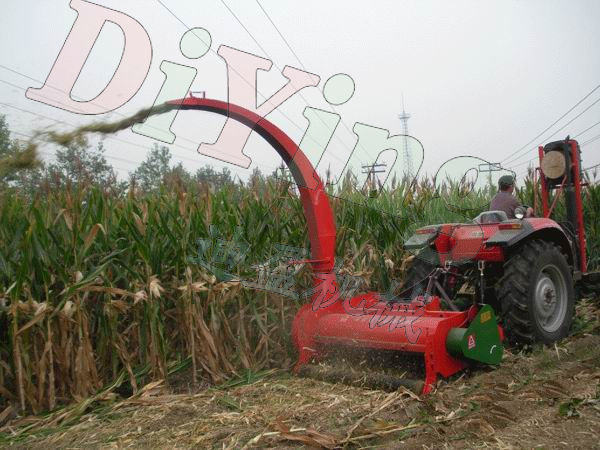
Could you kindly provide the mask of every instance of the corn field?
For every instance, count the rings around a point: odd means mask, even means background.
[[[248,272],[250,265],[266,261],[277,244],[310,248],[300,201],[285,182],[269,180],[246,186],[231,185],[214,193],[207,184],[193,189],[175,188],[148,195],[131,192],[122,198],[93,187],[50,192],[32,200],[12,194],[0,198],[0,406],[9,402],[36,413],[54,409],[59,405],[88,398],[108,385],[123,395],[134,393],[149,381],[163,379],[183,368],[190,368],[191,383],[220,383],[247,370],[290,366],[295,358],[290,336],[291,319],[302,301],[270,293],[242,288],[239,284],[222,281],[189,260],[198,254],[197,239],[208,237],[211,224],[224,239],[231,239],[236,231],[251,247],[252,258],[234,270]],[[451,211],[440,198],[435,199],[432,182],[426,180],[409,189],[406,183],[367,200],[357,191],[331,200],[337,223],[337,255],[346,271],[363,276],[371,289],[385,290],[393,279],[402,280],[403,242],[418,225],[467,220],[461,213]],[[600,186],[591,185],[585,199],[590,258],[594,267],[600,266]],[[532,204],[533,193],[530,179],[520,194],[525,202]],[[297,281],[301,286],[311,279],[308,267],[297,272]],[[474,204],[485,204],[492,192],[480,191]],[[445,195],[455,195],[454,186],[449,186]]]

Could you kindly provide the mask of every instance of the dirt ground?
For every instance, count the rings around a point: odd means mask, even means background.
[[[577,334],[558,345],[516,353],[507,352],[500,368],[478,367],[465,372],[451,380],[441,381],[433,394],[420,397],[405,389],[390,393],[296,377],[285,371],[273,371],[237,380],[228,387],[190,390],[180,384],[176,391],[154,382],[133,398],[121,400],[111,394],[80,405],[76,419],[70,420],[66,412],[60,417],[14,419],[0,430],[0,444],[24,448],[104,448],[108,447],[159,448],[300,448],[305,447],[344,448],[548,448],[600,448],[600,309],[587,302],[578,307]]]

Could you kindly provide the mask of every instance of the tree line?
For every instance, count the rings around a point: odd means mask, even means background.
[[[185,168],[182,163],[172,164],[173,157],[168,147],[154,143],[143,161],[134,170],[129,172],[126,180],[118,176],[114,168],[109,162],[105,154],[106,149],[102,140],[93,146],[84,138],[80,138],[66,147],[57,147],[54,160],[46,163],[40,157],[35,164],[0,173],[0,190],[11,191],[33,196],[41,192],[65,188],[76,189],[92,185],[121,196],[133,188],[136,192],[151,193],[163,187],[177,186],[185,190],[190,190],[199,185],[207,185],[212,189],[218,190],[228,186],[241,186],[248,184],[262,183],[268,178],[274,177],[276,173],[266,176],[256,167],[245,184],[238,176],[236,180],[228,167],[218,171],[209,165],[203,166],[192,173]],[[5,116],[0,115],[0,160],[9,159],[25,149],[27,142],[12,138],[10,128]]]

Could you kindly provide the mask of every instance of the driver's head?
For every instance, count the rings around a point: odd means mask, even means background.
[[[506,191],[511,192],[514,190],[515,180],[513,176],[511,175],[505,175],[499,178],[499,190],[502,191]]]

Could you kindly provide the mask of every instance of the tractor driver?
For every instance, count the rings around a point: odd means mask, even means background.
[[[515,178],[511,175],[505,175],[499,178],[499,192],[495,195],[490,204],[489,211],[504,211],[507,215],[509,219],[515,219],[515,209],[521,205],[513,194],[515,186]],[[528,206],[526,213],[526,217],[530,217],[533,216],[533,209]]]

